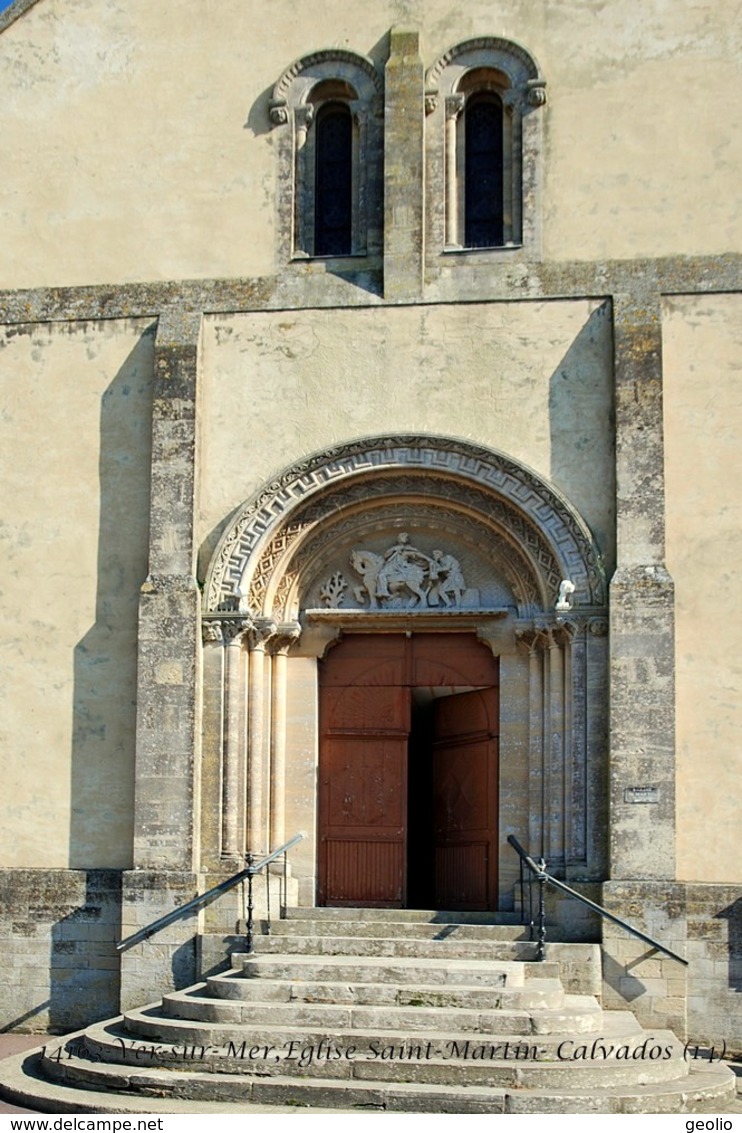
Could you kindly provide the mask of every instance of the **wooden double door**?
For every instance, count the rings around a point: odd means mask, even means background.
[[[499,676],[497,659],[471,634],[359,634],[346,636],[320,665],[319,850],[319,904],[492,910],[497,907]]]

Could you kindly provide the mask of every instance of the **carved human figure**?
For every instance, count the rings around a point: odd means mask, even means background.
[[[430,564],[430,577],[434,584],[430,597],[437,596],[442,602],[444,606],[460,606],[463,594],[466,587],[459,561],[452,554],[444,554],[441,550],[435,549],[432,554],[432,560]]]
[[[417,569],[410,571],[410,567],[415,567],[414,559],[421,560],[425,565],[424,570],[431,562],[430,558],[417,548],[409,543],[409,533],[401,532],[395,544],[384,553],[384,564],[380,570],[378,576],[376,593],[378,597],[390,597],[390,582],[399,581],[407,583],[409,578],[417,582]]]
[[[426,606],[428,588],[425,587],[427,568],[432,561],[422,552],[409,544],[409,535],[401,533],[397,543],[382,556],[370,550],[355,549],[350,556],[353,567],[363,578],[362,586],[354,588],[356,596],[361,601],[365,590],[371,610],[379,607],[379,599],[390,601],[395,599],[400,600],[406,590],[413,596],[406,602],[410,606]],[[416,557],[424,561],[424,566],[415,561]]]

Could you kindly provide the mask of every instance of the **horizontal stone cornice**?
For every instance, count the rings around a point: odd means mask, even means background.
[[[301,308],[364,307],[384,304],[380,296],[353,286],[352,274],[348,279],[325,277],[298,285],[295,273],[283,276],[236,279],[212,279],[74,287],[50,287],[0,291],[0,324],[10,325],[107,319],[147,318],[163,320],[163,334],[157,335],[161,344],[192,343],[196,324],[201,315]],[[494,260],[486,279],[470,297],[482,302],[589,297],[602,298],[629,293],[633,295],[674,295],[733,292],[742,290],[742,255],[733,253],[714,256],[680,256],[649,259],[536,263],[509,269],[504,261]],[[460,302],[460,295],[428,300],[424,295],[417,303]],[[479,253],[461,253],[477,264]]]

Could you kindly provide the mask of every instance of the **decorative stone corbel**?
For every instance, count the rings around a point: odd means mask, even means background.
[[[439,102],[439,96],[437,91],[429,91],[425,93],[424,100],[424,107],[426,116],[432,114],[437,109]]]
[[[529,106],[536,108],[545,105],[547,100],[546,89],[546,81],[541,78],[529,80],[526,84],[526,101]]]
[[[269,106],[269,118],[272,126],[274,127],[287,124],[289,120],[289,113],[286,101],[284,100],[272,100]]]
[[[224,639],[222,629],[222,624],[220,620],[204,620],[202,623],[202,641],[204,645],[212,643],[222,644]]]

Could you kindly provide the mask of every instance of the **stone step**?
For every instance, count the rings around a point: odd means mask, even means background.
[[[444,939],[409,939],[405,937],[367,937],[326,935],[312,936],[281,936],[256,936],[254,947],[259,954],[280,953],[294,955],[329,956],[338,955],[346,956],[415,957],[436,959],[440,956],[489,960],[505,959],[527,961],[534,961],[536,957],[536,944],[528,941]]]
[[[559,979],[559,966],[555,964],[519,964],[513,961],[449,958],[442,952],[438,958],[327,955],[255,954],[233,954],[232,959],[245,980],[266,979],[284,981],[298,981],[396,984],[416,987],[420,985],[477,986],[489,988],[522,986],[526,978]]]
[[[569,1089],[579,1091],[674,1081],[678,1083],[689,1073],[681,1044],[668,1032],[655,1032],[640,1043],[618,1045],[612,1055],[602,1057],[611,1047],[596,1041],[575,1040],[561,1059],[542,1059],[539,1043],[513,1044],[485,1036],[445,1035],[435,1031],[411,1040],[408,1036],[380,1031],[372,1035],[354,1034],[352,1044],[345,1035],[329,1037],[298,1028],[284,1035],[274,1030],[264,1042],[264,1032],[254,1031],[242,1043],[207,1049],[202,1058],[187,1047],[123,1042],[117,1062],[100,1061],[100,1049],[88,1038],[83,1056],[67,1049],[59,1059],[47,1054],[42,1058],[43,1073],[52,1079],[81,1085],[109,1083],[109,1088],[128,1088],[123,1081],[134,1072],[170,1070],[170,1078],[177,1081],[184,1073],[211,1074],[211,1098],[236,1097],[240,1081],[253,1076],[267,1078],[292,1076],[338,1080],[349,1085],[361,1082],[403,1082],[437,1086],[516,1088],[527,1090]]]
[[[397,924],[402,923],[455,924],[464,925],[521,925],[521,917],[514,912],[466,911],[449,911],[414,909],[365,908],[354,907],[290,907],[284,910],[283,920],[300,920],[304,919],[321,920],[337,923],[345,921],[381,922]]]
[[[524,986],[494,975],[487,983],[473,986],[459,985],[450,986],[421,984],[420,982],[396,983],[371,982],[374,972],[361,973],[369,982],[356,981],[330,982],[298,977],[285,979],[262,978],[258,979],[245,978],[243,971],[231,972],[208,977],[206,983],[207,995],[218,1000],[267,1001],[275,1003],[314,1003],[405,1006],[426,1005],[430,1006],[490,1009],[501,1001],[501,987]]]
[[[275,1076],[271,1078],[240,1076],[234,1092],[221,1075],[216,1085],[221,1096],[217,1101],[208,1100],[214,1087],[213,1075],[182,1070],[178,1073],[135,1067],[98,1068],[104,1073],[96,1075],[94,1063],[83,1090],[40,1078],[35,1057],[24,1054],[5,1059],[0,1066],[0,1084],[6,1100],[42,1113],[153,1114],[202,1113],[296,1113],[298,1107],[309,1107],[317,1113],[357,1113],[359,1109],[398,1112],[571,1114],[576,1113],[725,1113],[734,1100],[735,1078],[723,1064],[690,1064],[688,1075],[669,1082],[609,1088],[597,1093],[594,1087],[546,1091],[469,1086],[429,1086],[422,1083],[390,1083],[354,1081],[351,1094],[345,1081]],[[236,1101],[225,1096],[236,1092]]]
[[[323,1033],[333,1033],[322,1018],[322,1009],[297,1005],[292,1015],[291,1010],[280,1012],[281,1018],[275,1018],[281,1009],[275,1007],[274,1015],[265,1020],[253,1020],[248,1009],[244,1021],[219,1022],[168,1015],[159,1003],[148,1007],[127,1012],[124,1016],[124,1024],[129,1035],[138,1039],[174,1044],[182,1043],[220,1047],[230,1042],[241,1041],[245,1038],[244,1028],[249,1028],[251,1036],[256,1035],[255,1042],[277,1045],[290,1041],[290,1028],[303,1032],[308,1028],[321,1028]],[[550,1009],[556,999],[561,1010],[564,1005],[564,990],[554,981],[545,981],[550,986],[520,989],[517,1000],[528,999],[526,1003],[515,1001],[512,1007],[527,1010]],[[366,1011],[366,1018],[375,1021],[366,1025],[388,1032],[391,1026],[389,1014],[392,1009],[355,1008],[356,1013]],[[433,1029],[441,1034],[450,1028],[456,1033],[466,1031],[466,1026],[459,1028],[456,1022],[456,1011],[446,1012],[446,1021],[434,1024]],[[499,1035],[498,1011],[485,1012],[491,1021],[490,1034]],[[419,1008],[409,1008],[406,1013],[411,1019]],[[342,1028],[350,1029],[353,1024],[343,1023]],[[406,1024],[400,1023],[401,1031],[406,1033]],[[350,1019],[350,1011],[346,1010],[345,1018]],[[417,1026],[416,1033],[424,1029]],[[353,1029],[354,1036],[360,1032]]]
[[[494,1033],[544,1034],[597,1031],[602,1021],[602,1010],[594,997],[563,996],[559,1008],[552,1009],[530,1004],[534,982],[530,981],[523,989],[502,990],[499,996],[492,994],[489,1008],[464,1008],[459,1005],[447,1007],[426,1002],[425,989],[418,989],[417,997],[411,994],[406,1005],[371,1005],[344,1004],[334,997],[323,1003],[295,1000],[282,1003],[267,1001],[216,1000],[207,994],[205,986],[200,989],[205,994],[195,994],[191,991],[172,993],[163,997],[162,1010],[169,1018],[195,1021],[210,1024],[240,1025],[269,1023],[279,1026],[294,1023],[299,1026],[324,1027],[329,1034],[334,1031],[382,1026],[416,1031],[427,1028]],[[532,1014],[538,1017],[533,1023]]]
[[[395,939],[454,940],[496,942],[525,941],[530,943],[528,926],[516,924],[481,924],[435,923],[411,921],[401,921],[393,925]],[[390,936],[388,921],[368,920],[297,918],[290,920],[273,921],[268,936],[282,939],[288,936],[314,937],[325,936],[352,936],[356,938],[382,938]]]
[[[258,938],[254,954],[233,954],[234,969],[56,1044],[29,1062],[27,1105],[52,1112],[199,1112],[295,1112],[298,1105],[320,1112],[357,1112],[359,1108],[406,1112],[479,1113],[550,1113],[709,1112],[734,1093],[734,1078],[725,1068],[703,1067],[700,1074],[684,1060],[682,1046],[669,1031],[645,1032],[630,1012],[603,1012],[593,993],[600,990],[600,957],[597,945],[549,944],[545,963],[534,962],[535,945],[523,939],[523,928],[483,914],[453,914],[416,910],[295,910],[272,935]],[[20,1070],[0,1064],[0,1083],[13,1090]]]

